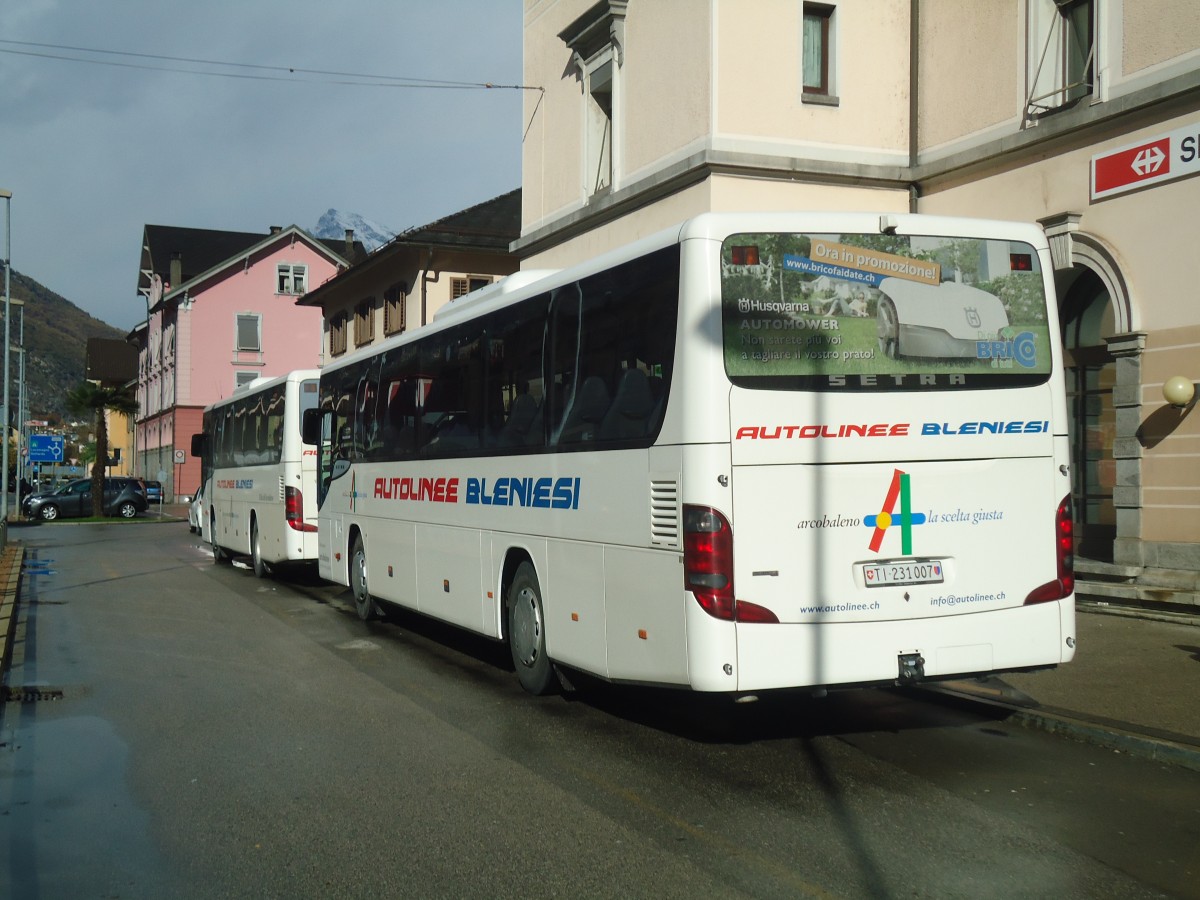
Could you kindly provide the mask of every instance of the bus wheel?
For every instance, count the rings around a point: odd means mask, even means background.
[[[877,317],[877,332],[880,349],[889,358],[896,358],[899,352],[898,342],[899,330],[898,316],[893,302],[890,298],[884,297],[879,302]]]
[[[215,512],[210,520],[210,526],[211,544],[214,561],[218,563],[228,561],[229,557],[217,542],[216,533]]]
[[[361,620],[368,621],[375,617],[376,609],[374,601],[370,594],[367,577],[367,570],[365,549],[360,535],[356,535],[350,559],[350,584],[357,614]]]
[[[535,695],[544,695],[550,692],[555,681],[553,668],[546,651],[544,610],[538,582],[533,566],[528,562],[523,562],[518,568],[509,590],[507,600],[508,634],[511,653],[518,677],[525,690]]]
[[[251,530],[251,554],[253,570],[256,577],[263,578],[269,574],[269,569],[262,557],[260,533],[257,524],[256,520],[252,523]]]

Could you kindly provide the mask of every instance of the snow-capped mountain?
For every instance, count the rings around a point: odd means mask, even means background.
[[[396,235],[396,232],[376,222],[354,213],[343,213],[335,209],[331,208],[320,217],[316,226],[311,232],[315,237],[327,239],[337,239],[344,238],[346,229],[353,229],[355,240],[361,241],[368,251],[373,251]]]

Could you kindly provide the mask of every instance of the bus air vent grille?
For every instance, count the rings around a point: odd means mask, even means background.
[[[286,497],[285,482],[284,477],[280,474],[278,481],[278,498],[281,502],[285,501]]]
[[[679,504],[679,491],[678,478],[670,477],[652,477],[650,482],[651,494],[651,539],[653,544],[659,546],[680,547]]]

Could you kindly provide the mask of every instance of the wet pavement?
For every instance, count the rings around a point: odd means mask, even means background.
[[[1074,661],[1054,669],[1030,673],[1009,673],[980,680],[944,682],[920,688],[947,702],[981,703],[1002,708],[1011,721],[1200,771],[1200,620],[1198,616],[1081,601],[1077,607],[1077,649]],[[19,674],[10,678],[8,642],[16,621],[15,606],[21,574],[20,528],[14,528],[0,561],[0,657],[5,663],[4,684],[22,684]],[[187,521],[187,505],[166,504],[151,509],[147,517],[175,522]],[[28,561],[26,573],[35,576],[39,562]]]

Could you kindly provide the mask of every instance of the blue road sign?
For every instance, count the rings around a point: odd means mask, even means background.
[[[32,462],[62,462],[64,457],[64,437],[55,435],[29,435],[28,461]]]

